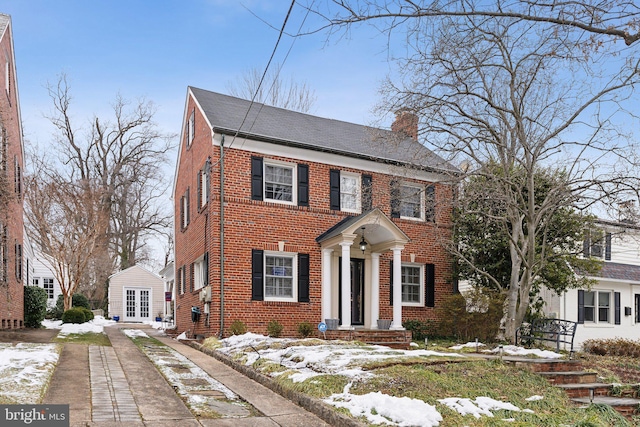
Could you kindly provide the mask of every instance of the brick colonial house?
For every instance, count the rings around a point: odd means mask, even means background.
[[[390,330],[402,330],[403,319],[436,319],[436,308],[453,290],[450,258],[438,241],[450,234],[452,188],[445,182],[457,170],[417,142],[417,119],[409,113],[399,112],[392,132],[272,107],[189,86],[173,193],[175,208],[175,306],[177,330],[192,335],[229,335],[232,322],[242,320],[250,332],[265,333],[268,322],[275,319],[284,326],[283,336],[296,336],[298,324],[306,320],[314,325],[329,318],[340,330],[377,329],[379,318],[391,321]]]
[[[0,329],[23,328],[24,311],[23,302],[23,275],[30,270],[23,265],[23,234],[24,230],[22,186],[23,151],[23,139],[20,112],[11,21],[10,15],[0,14],[0,74],[2,75],[0,97],[0,184],[3,188],[0,197]]]

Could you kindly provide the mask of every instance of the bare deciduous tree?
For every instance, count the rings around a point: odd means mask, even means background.
[[[517,2],[474,3],[470,2],[422,3],[400,0],[379,2],[363,1],[334,1],[343,14],[329,19],[329,28],[336,30],[357,22],[373,21],[383,31],[405,29],[409,55],[399,59],[399,78],[385,82],[380,110],[381,114],[407,109],[420,116],[420,138],[445,158],[471,165],[466,176],[475,175],[491,183],[491,202],[501,206],[499,217],[490,217],[491,212],[478,212],[500,228],[508,240],[511,268],[509,284],[500,284],[506,291],[506,336],[512,340],[527,311],[536,276],[554,250],[543,237],[553,214],[564,207],[575,207],[588,211],[606,198],[613,201],[622,194],[638,196],[638,164],[632,162],[635,149],[632,141],[621,130],[621,124],[630,125],[628,107],[634,86],[640,83],[639,63],[634,46],[622,52],[619,45],[609,42],[615,37],[625,37],[627,44],[633,44],[638,37],[630,33],[627,38],[619,31],[637,28],[637,7],[632,3],[614,1],[599,5],[608,9],[598,9],[590,2],[566,3]],[[561,186],[546,188],[544,196],[536,191],[535,175],[542,168],[556,170],[565,176]],[[552,15],[581,23],[592,11],[590,28],[558,22]],[[521,16],[512,12],[515,7],[528,10],[530,15]],[[549,19],[535,18],[545,10]],[[479,7],[486,7],[500,12],[483,12]],[[454,241],[447,244],[455,251]]]
[[[103,296],[107,278],[116,269],[123,269],[145,259],[145,246],[147,237],[170,226],[171,213],[159,199],[168,187],[162,168],[167,165],[169,152],[172,148],[172,135],[162,134],[153,120],[154,110],[153,104],[142,100],[133,104],[118,96],[112,106],[114,115],[110,121],[94,116],[85,131],[73,124],[71,112],[71,96],[66,78],[63,74],[55,85],[50,85],[48,89],[54,108],[49,118],[56,130],[56,143],[34,155],[34,163],[39,167],[33,171],[41,174],[40,168],[62,185],[73,185],[79,181],[87,184],[91,193],[100,195],[96,207],[109,221],[96,223],[101,228],[96,231],[98,238],[92,250],[93,259],[85,264],[83,291],[98,297]]]
[[[283,80],[280,75],[283,66],[279,65],[275,68],[265,74],[263,79],[264,73],[256,68],[250,69],[237,78],[237,82],[229,83],[227,87],[230,95],[245,99],[255,99],[256,102],[306,113],[310,111],[316,100],[315,92],[308,87],[306,83],[296,83],[292,77],[289,81]]]

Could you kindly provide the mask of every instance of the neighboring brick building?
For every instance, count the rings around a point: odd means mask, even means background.
[[[417,120],[407,120],[407,111],[400,114],[410,128],[395,125],[393,132],[290,111],[189,87],[174,186],[175,218],[175,304],[177,331],[203,335],[228,335],[232,321],[241,320],[251,332],[265,333],[267,324],[273,319],[284,325],[284,335],[295,336],[298,324],[306,320],[314,325],[325,319],[339,319],[339,329],[376,328],[378,319],[392,319],[391,329],[401,329],[403,319],[436,319],[436,308],[453,290],[450,258],[439,241],[450,235],[452,190],[445,179],[457,170],[417,142]],[[199,320],[192,323],[192,307],[202,313]]]
[[[22,190],[23,142],[12,32],[11,17],[0,13],[0,74],[2,75],[0,97],[0,184],[1,188],[0,193],[0,273],[0,328],[7,329],[22,328],[24,316],[23,297],[23,276],[25,269],[23,265],[23,203]]]

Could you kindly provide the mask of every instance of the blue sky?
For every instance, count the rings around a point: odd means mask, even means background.
[[[111,103],[118,94],[133,100],[143,97],[154,102],[157,108],[156,120],[165,131],[176,133],[180,131],[187,85],[227,94],[229,84],[250,68],[265,69],[279,32],[253,15],[247,8],[277,29],[281,27],[290,3],[285,0],[121,0],[99,1],[75,0],[3,0],[0,12],[11,15],[24,131],[28,142],[49,143],[52,129],[44,115],[51,111],[51,103],[46,90],[47,81],[54,84],[61,73],[67,74],[73,96],[72,113],[78,125],[86,123],[93,115],[109,116]],[[318,97],[312,114],[369,125],[374,119],[371,110],[378,98],[377,89],[390,68],[384,48],[385,39],[369,30],[353,32],[353,37],[327,40],[325,33],[295,39],[284,36],[275,57],[275,62],[282,62],[291,48],[283,69],[283,78],[307,83]],[[295,6],[286,29],[293,32],[299,28],[305,16],[305,10]],[[306,23],[313,25],[312,16]]]

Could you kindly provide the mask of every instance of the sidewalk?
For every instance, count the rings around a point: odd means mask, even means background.
[[[113,347],[88,346],[76,344],[65,344],[58,364],[43,403],[52,403],[70,404],[70,427],[87,426],[104,427],[111,426],[152,426],[156,427],[193,426],[226,426],[287,427],[302,426],[307,427],[328,426],[324,421],[276,393],[248,378],[213,358],[163,335],[145,325],[131,324],[121,324],[104,328]],[[186,357],[212,377],[226,386],[258,410],[248,417],[215,419],[196,418],[153,364],[120,329],[123,328],[144,329],[147,333]]]

